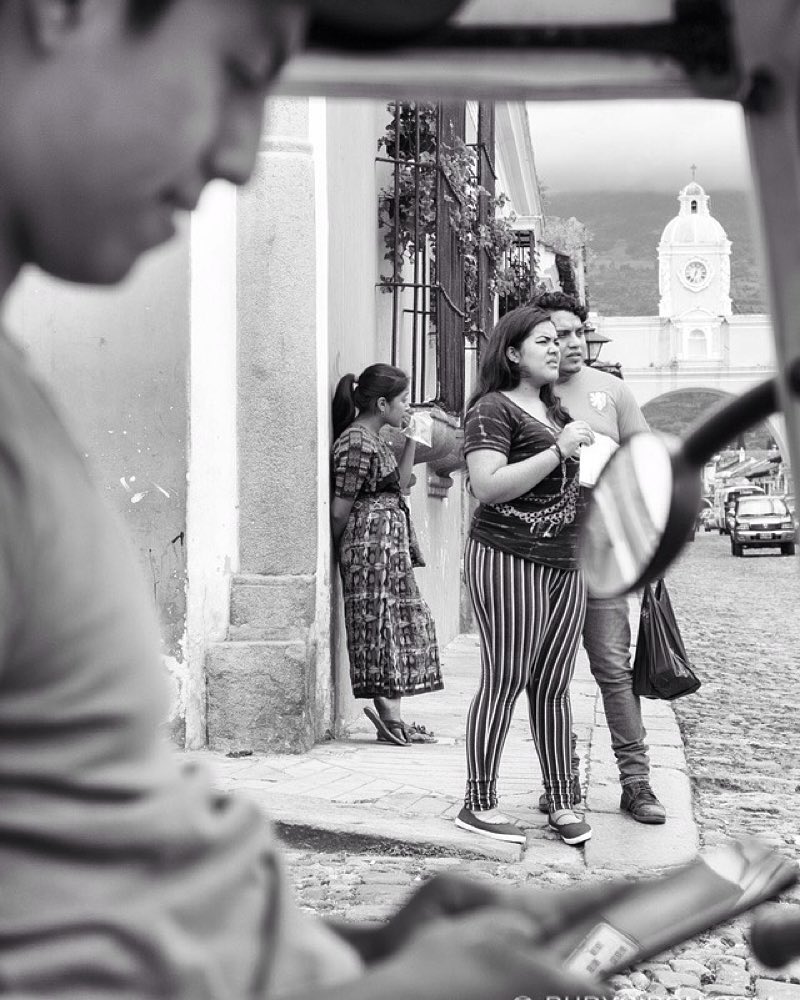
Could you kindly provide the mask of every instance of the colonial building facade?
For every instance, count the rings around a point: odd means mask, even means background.
[[[458,410],[476,362],[475,345],[456,335],[456,353],[442,350],[441,307],[433,328],[420,309],[417,328],[408,319],[420,300],[407,270],[399,298],[384,289],[386,238],[377,225],[380,200],[391,171],[378,147],[392,112],[385,104],[313,99],[270,102],[253,182],[243,191],[214,184],[173,245],[144,262],[122,289],[85,292],[30,274],[20,286],[6,320],[62,403],[94,477],[133,535],[162,625],[165,664],[174,689],[173,734],[192,748],[299,750],[345,726],[353,715],[337,579],[329,539],[330,399],[339,376],[381,359],[414,366],[416,403],[431,412],[432,446],[421,448],[410,503],[428,564],[417,575],[444,644],[461,630],[460,560],[468,502],[461,484]],[[548,285],[558,284],[559,251],[542,240],[542,211],[525,106],[505,103],[492,109],[490,129],[476,104],[448,111],[447,122],[460,121],[464,148],[479,148],[529,247],[528,264],[540,254]],[[484,300],[484,326],[490,325],[498,304]],[[440,295],[441,265],[431,287]],[[462,379],[453,395],[452,372]],[[583,282],[579,261],[571,273]]]
[[[609,359],[621,362],[625,379],[646,411],[648,404],[667,395],[696,390],[708,391],[721,398],[739,394],[776,371],[770,319],[767,314],[740,314],[733,311],[730,287],[730,264],[732,247],[722,226],[711,214],[710,198],[699,183],[692,181],[678,193],[679,212],[667,221],[657,248],[660,299],[658,316],[596,316],[596,327],[613,342],[605,349]],[[770,431],[785,455],[785,438],[781,417],[769,420]]]

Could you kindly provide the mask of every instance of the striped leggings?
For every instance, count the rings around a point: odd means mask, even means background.
[[[465,552],[465,575],[480,634],[482,676],[468,713],[466,734],[467,766],[466,808],[474,811],[494,808],[497,804],[496,784],[499,763],[516,702],[523,689],[527,690],[530,726],[552,811],[570,808],[572,712],[568,693],[587,604],[583,574],[538,564],[468,539]]]

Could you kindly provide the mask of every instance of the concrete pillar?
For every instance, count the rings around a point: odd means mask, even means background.
[[[250,185],[239,194],[237,251],[239,560],[239,570],[232,580],[229,640],[210,646],[207,658],[208,734],[210,748],[300,751],[309,747],[325,726],[326,705],[318,706],[314,630],[318,544],[317,232],[314,152],[309,133],[309,101],[289,99],[270,101],[256,171]]]

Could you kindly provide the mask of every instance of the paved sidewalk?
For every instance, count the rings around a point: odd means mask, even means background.
[[[595,834],[582,848],[566,847],[547,826],[547,817],[536,809],[542,781],[529,729],[524,695],[519,701],[502,760],[499,782],[500,805],[529,824],[525,847],[490,840],[456,828],[453,819],[461,807],[465,780],[464,718],[479,675],[478,636],[465,634],[456,638],[442,652],[445,691],[406,699],[403,711],[406,722],[419,721],[437,734],[437,744],[402,747],[378,743],[373,725],[362,715],[347,739],[319,744],[303,755],[263,755],[235,758],[207,751],[189,751],[186,755],[207,760],[216,772],[220,786],[251,796],[272,819],[286,826],[327,833],[346,849],[348,838],[361,836],[438,852],[495,858],[528,866],[550,866],[563,870],[611,870],[626,874],[648,872],[688,861],[698,850],[698,836],[692,813],[690,785],[679,731],[669,703],[643,701],[651,759],[653,788],[669,812],[664,826],[643,826],[619,811],[619,784],[599,692],[590,674],[585,654],[581,651],[571,691],[576,732],[578,736],[586,814]]]

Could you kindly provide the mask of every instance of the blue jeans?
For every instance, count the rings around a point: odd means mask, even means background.
[[[637,780],[649,780],[648,747],[645,743],[646,733],[642,720],[640,698],[632,691],[632,669],[630,653],[631,635],[627,597],[608,599],[589,598],[582,637],[592,673],[601,691],[607,724],[620,775],[620,781],[623,786]],[[572,772],[577,773],[578,755],[573,751]]]

